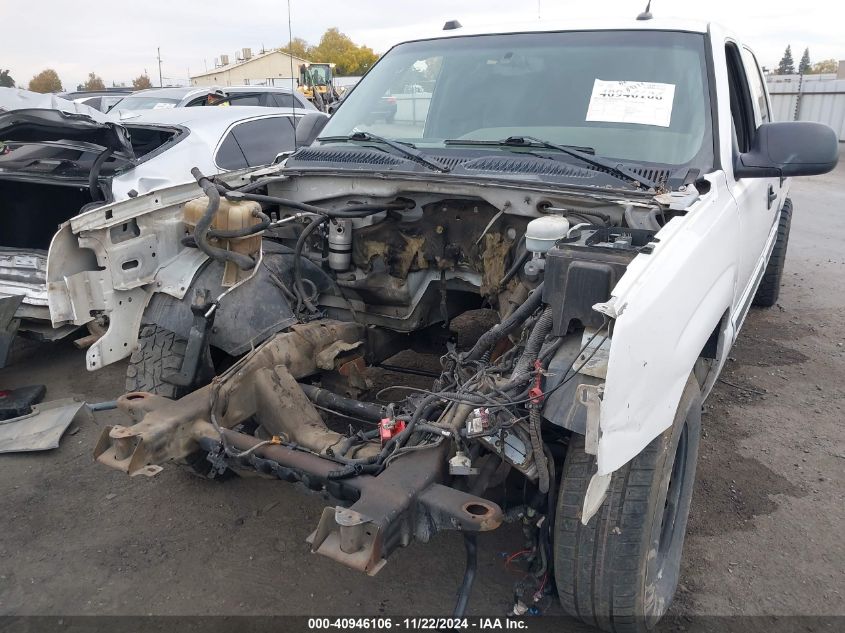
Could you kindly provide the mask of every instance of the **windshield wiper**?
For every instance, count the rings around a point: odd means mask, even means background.
[[[451,171],[448,167],[434,160],[427,157],[410,143],[402,143],[378,136],[368,132],[359,131],[347,136],[321,137],[317,138],[318,141],[336,142],[337,141],[350,141],[371,142],[380,143],[388,146],[405,156],[432,169],[439,171],[443,173],[447,173]]]
[[[497,140],[463,139],[448,139],[444,141],[444,145],[490,146],[495,146],[530,147],[538,145],[536,142],[526,143],[527,137],[516,136],[512,136],[505,139]],[[590,154],[595,154],[595,149],[591,147],[571,145],[565,145],[565,147],[585,153]]]
[[[554,143],[530,136],[513,136],[497,141],[479,141],[455,139],[444,141],[444,144],[490,145],[520,147],[541,147],[555,150],[576,158],[590,165],[606,170],[612,175],[622,180],[632,180],[648,188],[657,189],[657,183],[626,168],[623,164],[614,162],[595,155],[593,148],[564,145]]]

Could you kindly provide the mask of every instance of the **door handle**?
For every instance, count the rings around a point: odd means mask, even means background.
[[[778,196],[774,190],[773,185],[769,184],[768,188],[767,197],[767,209],[771,209],[772,203],[776,200]]]

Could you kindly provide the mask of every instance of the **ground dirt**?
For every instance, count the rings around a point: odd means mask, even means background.
[[[57,451],[0,456],[0,614],[441,614],[450,612],[463,569],[463,545],[458,533],[441,533],[428,544],[415,544],[394,554],[379,575],[371,579],[310,553],[305,540],[330,500],[282,483],[245,477],[219,483],[203,480],[169,466],[156,478],[133,477],[94,464],[90,454],[104,426],[123,421],[119,412],[105,412],[68,430]],[[832,175],[793,183],[795,211],[782,293],[776,308],[752,310],[718,385],[705,405],[704,434],[679,591],[671,611],[677,615],[714,614],[845,615],[845,538],[845,430],[842,425],[845,396],[845,294],[842,289],[845,262],[845,166]],[[110,400],[122,392],[125,367],[122,363],[93,374],[85,371],[82,352],[69,345],[24,345],[17,347],[13,364],[0,372],[2,389],[44,382],[50,399],[75,395],[90,401]],[[510,606],[515,575],[504,567],[505,556],[522,548],[519,528],[510,525],[480,538],[479,573],[469,612],[502,616]],[[375,376],[380,385],[419,383],[406,375],[387,372]]]

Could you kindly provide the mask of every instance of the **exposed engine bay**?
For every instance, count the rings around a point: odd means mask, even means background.
[[[597,452],[599,429],[594,407],[602,391],[614,320],[593,307],[606,301],[631,260],[654,249],[657,231],[675,211],[668,205],[619,203],[587,198],[581,206],[525,195],[523,209],[498,208],[485,198],[409,191],[385,196],[337,195],[302,201],[296,191],[304,182],[286,177],[266,178],[235,188],[196,174],[205,195],[182,206],[182,248],[204,252],[212,262],[197,279],[214,279],[213,288],[196,286],[180,305],[189,305],[192,320],[182,367],[164,379],[185,387],[188,395],[175,401],[147,393],[128,393],[119,402],[136,424],[106,428],[96,451],[98,461],[132,474],[155,475],[167,460],[186,463],[210,477],[244,469],[328,491],[340,504],[327,509],[310,539],[313,550],[366,573],[377,573],[392,550],[445,529],[463,530],[470,555],[472,535],[511,520],[522,521],[533,540],[531,566],[538,587],[550,570],[549,529],[555,497],[555,453],[565,452],[569,433],[585,434],[587,451]],[[238,303],[238,291],[262,278],[275,293],[262,298],[286,326],[222,368],[212,364],[216,313]],[[366,372],[406,348],[422,348],[440,355],[440,366],[427,389],[398,386],[378,402],[362,400],[370,386]],[[498,311],[499,322],[468,346],[459,349],[448,327],[453,318],[481,307]],[[514,472],[524,480],[522,502],[508,507],[485,496],[485,491],[504,482]]]

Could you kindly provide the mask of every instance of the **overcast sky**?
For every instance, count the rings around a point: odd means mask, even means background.
[[[277,47],[288,42],[287,0],[238,0],[222,2],[203,0],[147,0],[131,2],[92,0],[0,0],[0,68],[9,68],[18,85],[25,87],[32,75],[49,66],[57,71],[66,89],[73,89],[93,70],[108,83],[128,81],[146,71],[157,84],[156,46],[160,46],[165,80],[185,80],[189,73],[200,73],[222,53],[232,55],[241,48]],[[538,18],[537,0],[291,0],[293,34],[315,43],[326,28],[336,26],[355,40],[383,53],[394,43],[438,30],[447,19],[459,19],[465,26],[503,24]],[[735,31],[757,51],[761,65],[775,67],[787,44],[791,44],[796,65],[805,47],[809,47],[813,62],[826,58],[845,59],[845,2],[830,0],[775,0],[744,2],[737,0],[653,0],[652,12],[658,17],[682,17],[716,21]],[[644,8],[645,0],[540,0],[539,12],[543,19],[633,17]]]

